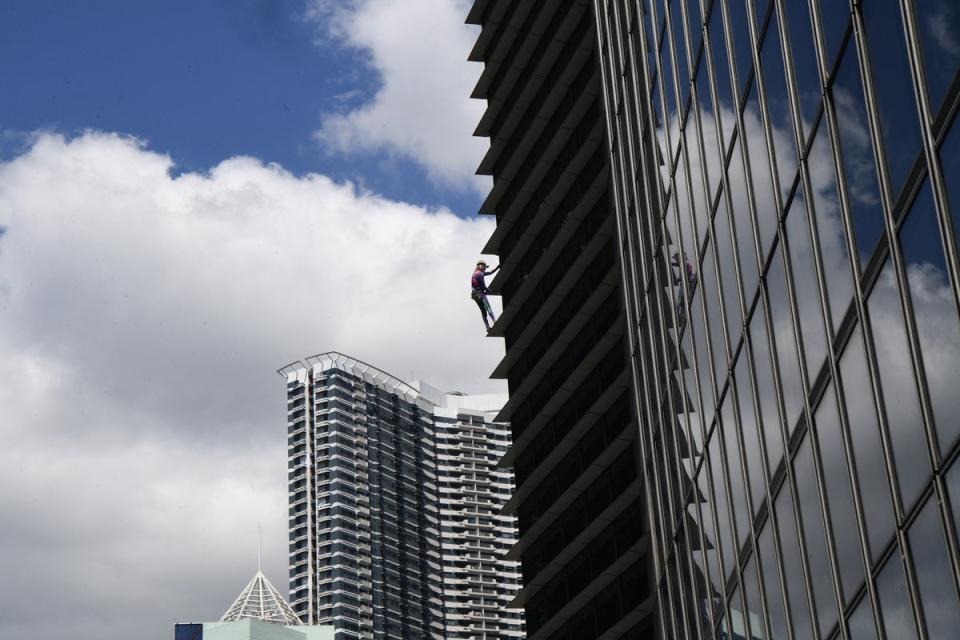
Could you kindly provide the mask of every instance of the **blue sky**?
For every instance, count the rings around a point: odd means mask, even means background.
[[[370,53],[328,35],[323,24],[306,18],[305,0],[168,0],[161,2],[118,0],[61,1],[35,0],[0,4],[0,154],[6,159],[25,149],[25,132],[50,129],[72,136],[90,128],[133,135],[146,140],[150,149],[173,156],[178,171],[203,171],[234,155],[250,155],[297,173],[319,172],[338,180],[348,179],[393,199],[429,206],[446,205],[462,216],[474,215],[483,196],[468,184],[442,184],[430,179],[422,165],[406,156],[383,149],[368,149],[359,153],[344,152],[313,138],[325,115],[348,112],[371,100],[382,85],[381,74],[369,65]]]
[[[489,216],[473,216],[489,184],[473,175],[488,141],[471,137],[485,105],[468,97],[483,67],[466,61],[477,31],[463,23],[469,0],[82,0],[0,1],[0,506],[5,569],[21,578],[0,588],[0,639],[60,640],[66,627],[77,640],[132,637],[167,640],[175,620],[217,620],[256,570],[257,524],[263,524],[263,570],[283,590],[287,574],[285,386],[276,369],[316,353],[335,349],[391,372],[469,393],[504,391],[505,383],[487,378],[503,355],[500,339],[489,339],[468,288],[473,266],[495,225]]]

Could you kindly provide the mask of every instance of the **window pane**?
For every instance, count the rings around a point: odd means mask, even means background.
[[[923,0],[916,3],[918,23],[929,96],[934,117],[936,115],[948,89],[960,66],[960,8],[955,0]]]
[[[749,205],[749,187],[743,166],[740,148],[740,139],[735,145],[728,169],[728,177],[733,208],[733,220],[735,227],[745,299],[748,309],[754,297],[759,278],[752,223]]]
[[[718,191],[720,184],[722,150],[717,141],[716,126],[706,65],[705,61],[700,66],[697,73],[697,93],[696,98],[699,104],[699,110],[700,122],[692,115],[689,121],[701,135],[705,151],[705,161],[700,171],[706,171],[710,200],[711,204]],[[689,150],[698,163],[700,155],[699,146]]]
[[[831,384],[816,410],[815,422],[819,439],[821,459],[839,570],[845,601],[849,600],[863,582],[864,570],[855,508],[838,416],[835,393]]]
[[[953,518],[954,528],[955,532],[960,532],[960,465],[955,461],[948,472],[945,481]]]
[[[783,438],[781,434],[780,421],[776,403],[776,396],[773,382],[772,365],[764,316],[763,308],[758,306],[752,318],[750,328],[750,342],[756,375],[757,393],[761,410],[761,422],[768,459],[770,474],[774,473],[783,456]]]
[[[802,564],[797,529],[789,487],[786,483],[776,499],[776,511],[783,557],[784,575],[788,576],[786,585],[789,599],[795,637],[800,638],[812,638],[813,634],[806,592],[804,585]]]
[[[786,13],[785,21],[780,22],[781,30],[786,30],[789,35],[790,44],[802,120],[804,139],[808,136],[820,104],[821,94],[821,87],[817,64],[811,21],[806,2],[786,2],[783,6]]]
[[[714,235],[717,250],[723,297],[723,306],[726,315],[730,344],[735,346],[739,340],[743,324],[743,318],[741,313],[738,278],[730,227],[728,221],[725,201],[721,200],[714,222]]]
[[[734,42],[732,49],[735,55],[735,61],[739,82],[738,90],[741,95],[752,67],[751,48],[748,27],[748,17],[744,2],[735,1],[723,3],[728,7]]]
[[[681,11],[677,0],[671,0],[670,5],[670,17],[673,35],[673,41],[677,65],[677,73],[680,84],[680,108],[682,113],[684,111],[689,91],[690,72],[690,68],[686,53],[686,42],[683,33],[684,32]]]
[[[695,455],[699,455],[703,448],[702,417],[699,410],[699,396],[696,381],[693,360],[691,331],[685,331],[682,340],[682,349],[685,365],[682,369],[682,378],[683,388],[686,392],[688,401],[688,410],[690,435],[695,448]],[[696,464],[697,459],[693,457],[692,464]]]
[[[777,353],[786,418],[787,434],[792,433],[802,408],[805,393],[800,377],[799,362],[795,345],[783,265],[779,246],[772,259],[766,278],[767,291],[769,296],[773,330]]]
[[[929,638],[936,640],[947,640],[955,637],[960,626],[960,606],[945,544],[945,536],[941,521],[936,496],[930,498],[910,530],[909,536],[911,549]]]
[[[837,607],[828,555],[826,536],[819,500],[810,438],[806,437],[796,455],[794,462],[799,503],[804,532],[814,600],[821,634],[826,634],[837,620]]]
[[[870,295],[868,306],[871,321],[878,366],[901,494],[906,508],[912,506],[931,473],[916,387],[898,294],[898,289],[890,262],[888,261]]]
[[[791,259],[801,336],[803,340],[804,356],[809,378],[809,384],[813,384],[826,355],[826,340],[824,334],[823,316],[820,301],[805,203],[802,193],[798,190],[791,205],[786,222],[789,251]]]
[[[734,372],[736,387],[740,410],[740,430],[743,439],[746,458],[745,462],[754,514],[764,499],[764,487],[765,483],[764,464],[761,453],[758,429],[759,425],[756,418],[748,367],[747,351],[744,347],[740,353]]]
[[[731,78],[727,58],[726,40],[724,34],[722,12],[720,6],[715,6],[711,12],[709,23],[709,36],[719,100],[717,111],[720,116],[724,142],[724,149],[726,149],[734,129],[734,120],[736,112],[731,91]]]
[[[772,20],[766,34],[761,52],[761,63],[763,67],[763,78],[766,91],[768,117],[770,122],[781,193],[785,197],[793,183],[796,173],[798,156],[790,111],[790,105],[785,78],[777,22]]]
[[[788,636],[786,616],[783,601],[780,576],[777,567],[777,560],[773,544],[772,527],[773,521],[769,518],[765,527],[758,537],[758,543],[761,556],[763,578],[772,634],[775,640],[786,640]]]
[[[878,637],[874,623],[872,607],[868,597],[864,595],[849,619],[850,640],[874,640]]]
[[[884,139],[892,190],[896,198],[920,149],[921,142],[918,113],[912,85],[912,79],[907,54],[903,23],[897,0],[872,0],[862,7],[882,131]]]
[[[947,187],[949,203],[956,242],[960,245],[960,118],[955,118],[954,122],[940,149],[940,158],[945,181]]]
[[[842,151],[844,171],[850,198],[857,245],[861,264],[866,263],[878,240],[884,225],[876,167],[872,150],[860,74],[855,47],[848,45],[831,92],[835,107]]]
[[[744,591],[746,596],[746,618],[750,625],[750,637],[757,640],[764,640],[768,637],[765,631],[761,615],[762,610],[755,557],[751,557],[744,569],[743,576]]]
[[[945,261],[929,183],[926,181],[900,231],[900,239],[923,359],[930,399],[942,450],[947,451],[960,431],[960,394],[956,394],[955,373],[960,367],[960,333]]]
[[[746,490],[744,485],[739,446],[737,439],[737,433],[742,427],[741,423],[735,420],[733,409],[734,397],[729,387],[721,410],[722,422],[721,421],[722,433],[727,461],[729,483],[735,518],[735,525],[737,529],[736,547],[738,551],[743,545],[750,530],[750,512],[747,505]]]
[[[853,454],[862,496],[863,511],[865,515],[868,537],[874,560],[889,539],[894,527],[892,504],[886,470],[883,459],[880,435],[864,354],[860,329],[853,332],[840,361],[840,370],[853,445]]]
[[[841,218],[841,208],[828,127],[822,122],[816,134],[808,160],[808,168],[814,196],[814,208],[828,298],[831,309],[833,331],[837,331],[852,298],[853,284],[848,251]]]
[[[695,212],[698,237],[698,242],[702,242],[708,232],[708,221],[710,221],[712,201],[708,202],[703,179],[703,173],[696,134],[696,128],[690,120],[683,134],[686,142],[687,156],[686,162],[682,155],[680,161],[680,166],[687,170],[685,162],[689,163],[689,173],[691,181],[692,197]],[[686,186],[681,187],[678,181],[678,189],[681,194],[685,193]],[[683,212],[683,203],[682,196],[678,202]],[[677,169],[678,180],[682,170]]]
[[[779,215],[768,160],[766,143],[760,117],[759,101],[754,87],[750,92],[750,97],[743,114],[753,189],[762,259],[766,257],[774,239]]]
[[[722,593],[724,581],[721,576],[719,561],[719,542],[717,536],[716,521],[713,515],[712,504],[712,496],[708,482],[709,474],[706,463],[701,466],[697,481],[697,487],[702,499],[698,503],[703,534],[705,539],[704,549],[709,573],[708,579],[712,587],[713,594]]]
[[[702,288],[698,286],[690,308],[691,323],[687,332],[693,331],[697,373],[699,377],[702,400],[701,405],[705,427],[709,427],[713,419],[716,404],[711,375],[711,366],[710,353],[705,336],[705,330],[703,316],[699,298]]]
[[[707,304],[706,309],[709,333],[713,356],[713,363],[718,389],[722,388],[726,375],[728,365],[726,354],[726,345],[723,324],[724,320],[719,298],[712,247],[708,247],[704,257],[702,274],[704,286],[701,288]]]
[[[734,542],[733,538],[734,530],[726,495],[727,487],[726,479],[723,470],[720,449],[722,445],[722,434],[715,430],[709,445],[709,470],[713,481],[714,497],[714,507],[716,511],[717,524],[723,563],[724,573],[723,579],[725,583],[734,569]]]
[[[850,21],[850,12],[847,1],[829,0],[818,0],[826,51],[826,57],[830,68],[839,48]]]
[[[880,611],[888,639],[907,640],[917,637],[913,615],[908,596],[904,573],[899,553],[895,552],[887,562],[877,579],[877,587]]]

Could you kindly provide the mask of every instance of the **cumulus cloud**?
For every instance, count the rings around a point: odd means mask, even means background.
[[[381,83],[372,100],[353,110],[327,115],[316,135],[317,139],[338,151],[348,152],[385,150],[411,159],[423,166],[432,180],[443,186],[460,190],[474,189],[482,194],[489,190],[490,180],[473,175],[487,146],[487,140],[470,136],[482,116],[484,103],[468,98],[482,70],[482,66],[466,61],[477,35],[477,28],[463,23],[471,4],[465,0],[355,0],[342,4],[316,0],[308,15],[319,24],[323,39],[343,43],[363,53],[368,64],[378,74]]]
[[[90,132],[74,139],[42,134],[27,152],[0,167],[0,316],[0,503],[5,523],[0,531],[7,570],[19,579],[5,582],[0,595],[0,637],[59,638],[67,628],[77,638],[124,637],[168,638],[174,620],[218,618],[255,571],[256,523],[264,523],[265,571],[282,590],[286,582],[286,485],[283,381],[274,371],[287,362],[329,349],[342,350],[405,378],[412,373],[439,386],[480,392],[501,390],[501,384],[486,380],[502,351],[486,337],[466,285],[473,261],[493,229],[490,221],[460,219],[446,209],[431,210],[390,201],[316,174],[298,177],[250,158],[231,158],[204,174],[171,175],[172,160],[129,138]]]

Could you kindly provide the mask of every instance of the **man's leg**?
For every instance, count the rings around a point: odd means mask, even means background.
[[[478,295],[471,296],[480,309],[482,315],[483,321],[485,325],[488,330],[490,329],[490,325],[487,318],[487,310],[484,303],[485,301]]]
[[[492,322],[496,323],[496,318],[493,311],[488,299],[486,295],[483,296],[483,301],[485,308],[485,315],[488,314]]]

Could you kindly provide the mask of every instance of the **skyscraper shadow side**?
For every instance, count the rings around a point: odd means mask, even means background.
[[[506,354],[492,375],[507,380],[511,397],[497,418],[512,423],[513,443],[500,464],[515,470],[517,489],[504,511],[518,517],[521,537],[508,556],[522,562],[524,587],[513,604],[525,608],[528,639],[647,638],[653,628],[648,532],[640,468],[615,219],[611,208],[610,177],[594,17],[589,2],[523,2],[480,0],[474,4],[467,21],[483,27],[470,57],[486,64],[472,97],[488,101],[475,135],[490,137],[490,147],[477,173],[493,175],[493,187],[479,212],[496,216],[497,227],[483,252],[500,255],[501,270],[489,286],[503,301],[503,312],[490,333],[505,338]]]

